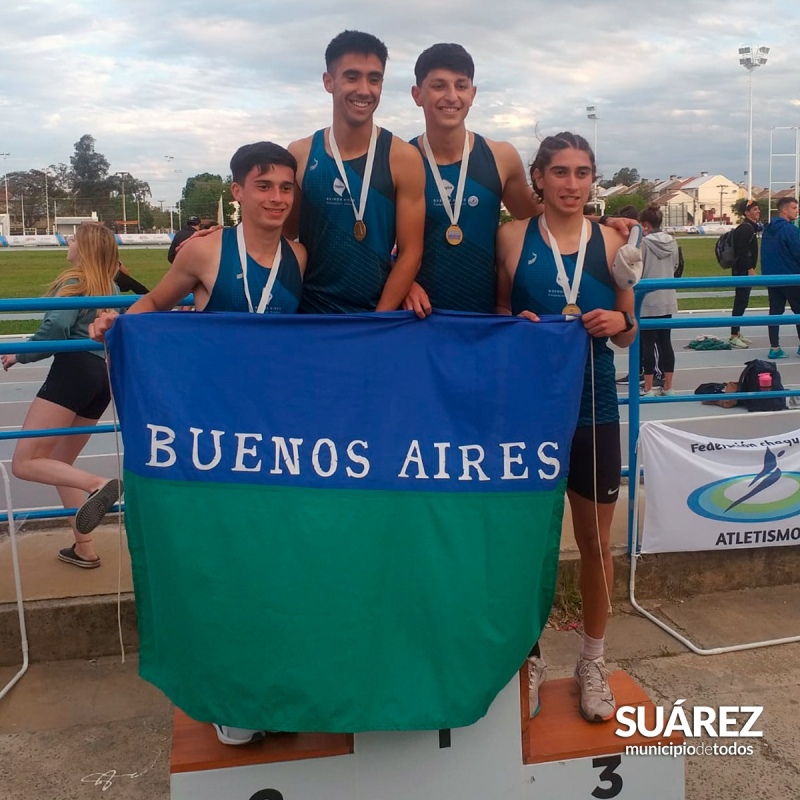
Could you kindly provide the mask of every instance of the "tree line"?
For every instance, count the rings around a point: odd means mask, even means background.
[[[7,190],[11,232],[18,233],[44,229],[49,216],[52,231],[56,216],[89,217],[95,211],[99,220],[118,232],[169,230],[171,222],[169,208],[163,209],[163,201],[154,203],[149,183],[129,173],[111,173],[109,160],[96,150],[96,141],[92,135],[84,134],[75,144],[68,164],[56,163],[40,170],[14,171],[6,174],[0,192]],[[219,199],[222,194],[226,223],[230,223],[231,179],[210,173],[202,173],[187,179],[172,220],[177,229],[179,216],[183,222],[191,215],[216,222]],[[0,193],[0,200],[5,200],[5,193]]]

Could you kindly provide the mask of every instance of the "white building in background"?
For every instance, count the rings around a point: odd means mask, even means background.
[[[98,222],[97,212],[92,212],[91,216],[85,217],[67,217],[59,216],[55,218],[54,228],[53,233],[65,236],[70,236],[74,235],[78,226],[85,222]]]
[[[700,176],[689,180],[678,187],[681,191],[692,198],[696,211],[693,215],[695,224],[712,221],[734,222],[736,217],[732,209],[733,205],[740,199],[746,197],[746,190],[738,184],[722,175],[710,175],[706,172],[701,172]]]
[[[8,213],[0,214],[0,236],[6,236],[10,235],[10,216]]]

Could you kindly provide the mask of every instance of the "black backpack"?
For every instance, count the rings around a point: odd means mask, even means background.
[[[715,245],[715,256],[721,268],[726,269],[730,269],[735,265],[736,259],[734,248],[734,239],[733,235],[735,229],[731,229],[719,237]]]
[[[760,387],[758,375],[765,372],[771,374],[772,382],[770,390],[775,391],[784,390],[780,374],[775,364],[769,361],[754,359],[746,363],[739,379],[739,392],[760,392]],[[746,406],[748,411],[773,411],[786,409],[786,399],[782,397],[760,399],[756,398],[739,400]]]

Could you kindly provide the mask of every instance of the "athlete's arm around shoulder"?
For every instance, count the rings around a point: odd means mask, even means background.
[[[376,311],[397,310],[406,296],[419,270],[423,249],[425,214],[425,175],[423,163],[417,148],[393,136],[390,153],[390,167],[395,189],[396,234],[398,255],[382,292]]]
[[[506,315],[512,315],[511,295],[514,277],[521,254],[528,223],[524,220],[516,220],[504,224],[499,227],[496,236],[496,250],[495,254],[497,274],[496,313]]]
[[[516,148],[508,142],[502,141],[493,141],[486,139],[487,144],[494,155],[502,185],[502,201],[508,211],[515,219],[522,220],[538,215],[543,209],[535,194],[529,184],[521,158]]]
[[[297,167],[293,205],[291,212],[285,224],[283,233],[286,238],[291,239],[297,238],[299,231],[300,207],[302,199],[302,193],[301,189],[305,170],[307,164],[312,142],[313,136],[291,142],[287,148],[297,161]]]
[[[614,344],[620,347],[627,347],[632,343],[638,333],[636,324],[629,331],[625,331],[626,321],[623,311],[633,315],[634,311],[634,293],[632,289],[621,289],[615,285],[615,301],[614,308],[609,310],[599,308],[582,315],[582,321],[588,333],[595,337],[609,337]],[[603,226],[599,227],[604,239],[609,274],[612,274],[612,266],[620,247],[626,244],[626,239],[619,231]]]

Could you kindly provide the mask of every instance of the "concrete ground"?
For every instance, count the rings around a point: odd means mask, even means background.
[[[171,708],[161,693],[136,677],[137,660],[134,654],[122,665],[119,658],[34,664],[0,704],[0,796],[5,800],[67,800],[94,797],[105,791],[119,800],[168,800]],[[686,800],[719,800],[723,798],[790,800],[800,797],[800,732],[796,721],[800,708],[800,643],[709,657],[696,656],[650,622],[620,604],[615,610],[608,633],[608,663],[626,669],[667,713],[675,700],[686,699],[685,706],[764,705],[764,712],[758,726],[764,738],[748,740],[756,745],[754,756],[699,756],[686,759]],[[649,605],[704,648],[799,633],[800,585],[794,585],[697,596],[683,601],[656,602]],[[547,629],[542,640],[551,678],[566,677],[572,672],[581,640],[578,632]],[[1,668],[0,682],[4,685],[18,669]]]

